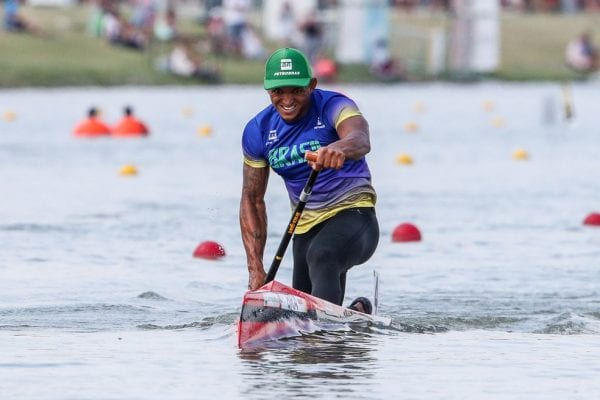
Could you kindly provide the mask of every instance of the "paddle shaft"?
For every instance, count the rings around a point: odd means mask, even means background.
[[[265,284],[271,282],[275,277],[287,248],[296,228],[298,221],[299,221],[305,206],[312,192],[313,187],[319,172],[318,170],[312,170],[300,196],[299,201],[289,222],[288,227],[281,241],[265,279]],[[305,158],[310,161],[316,161],[316,153],[312,152],[307,152]]]

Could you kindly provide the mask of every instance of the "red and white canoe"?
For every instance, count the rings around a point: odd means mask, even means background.
[[[391,326],[391,319],[387,317],[366,314],[337,305],[297,290],[276,281],[271,281],[255,291],[249,291],[244,295],[240,319],[238,326],[238,348],[244,348],[260,342],[298,335],[302,332],[312,332],[324,329],[326,325],[335,324],[360,324],[380,326]]]

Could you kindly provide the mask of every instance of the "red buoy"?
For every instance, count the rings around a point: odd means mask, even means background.
[[[212,260],[220,258],[226,255],[223,247],[219,243],[212,241],[204,241],[198,245],[193,254],[194,257],[199,258],[210,259]]]
[[[395,228],[392,235],[392,242],[400,242],[421,241],[421,234],[418,228],[414,225],[410,223],[402,223]]]
[[[584,219],[583,224],[586,225],[596,226],[600,226],[600,213],[592,212],[594,213],[591,213]]]
[[[149,134],[149,130],[145,124],[139,120],[132,116],[125,116],[113,127],[111,132],[113,136],[122,137],[135,137],[146,136]]]
[[[73,135],[79,137],[92,137],[105,136],[110,134],[110,127],[100,119],[98,109],[95,107],[91,107],[88,111],[88,117],[76,125],[73,131]]]
[[[110,127],[102,121],[95,117],[91,117],[82,121],[78,124],[76,126],[73,131],[74,136],[81,137],[91,137],[106,136],[110,134]]]

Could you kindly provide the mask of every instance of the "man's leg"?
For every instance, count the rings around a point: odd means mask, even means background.
[[[345,274],[351,267],[366,262],[374,252],[377,246],[379,238],[379,229],[374,208],[355,208],[343,211],[318,226],[315,234],[306,250],[305,258],[307,265],[312,289],[311,294],[337,304],[342,305],[345,289]]]

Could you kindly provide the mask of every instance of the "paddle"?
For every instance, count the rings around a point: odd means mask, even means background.
[[[313,187],[319,171],[313,169],[303,189],[296,207],[288,225],[288,228],[281,241],[265,279],[265,284],[270,282],[274,279],[282,260],[288,245],[294,233],[295,229],[310,195],[311,195]],[[314,152],[307,151],[305,154],[305,158],[310,161],[316,161],[318,155]]]

